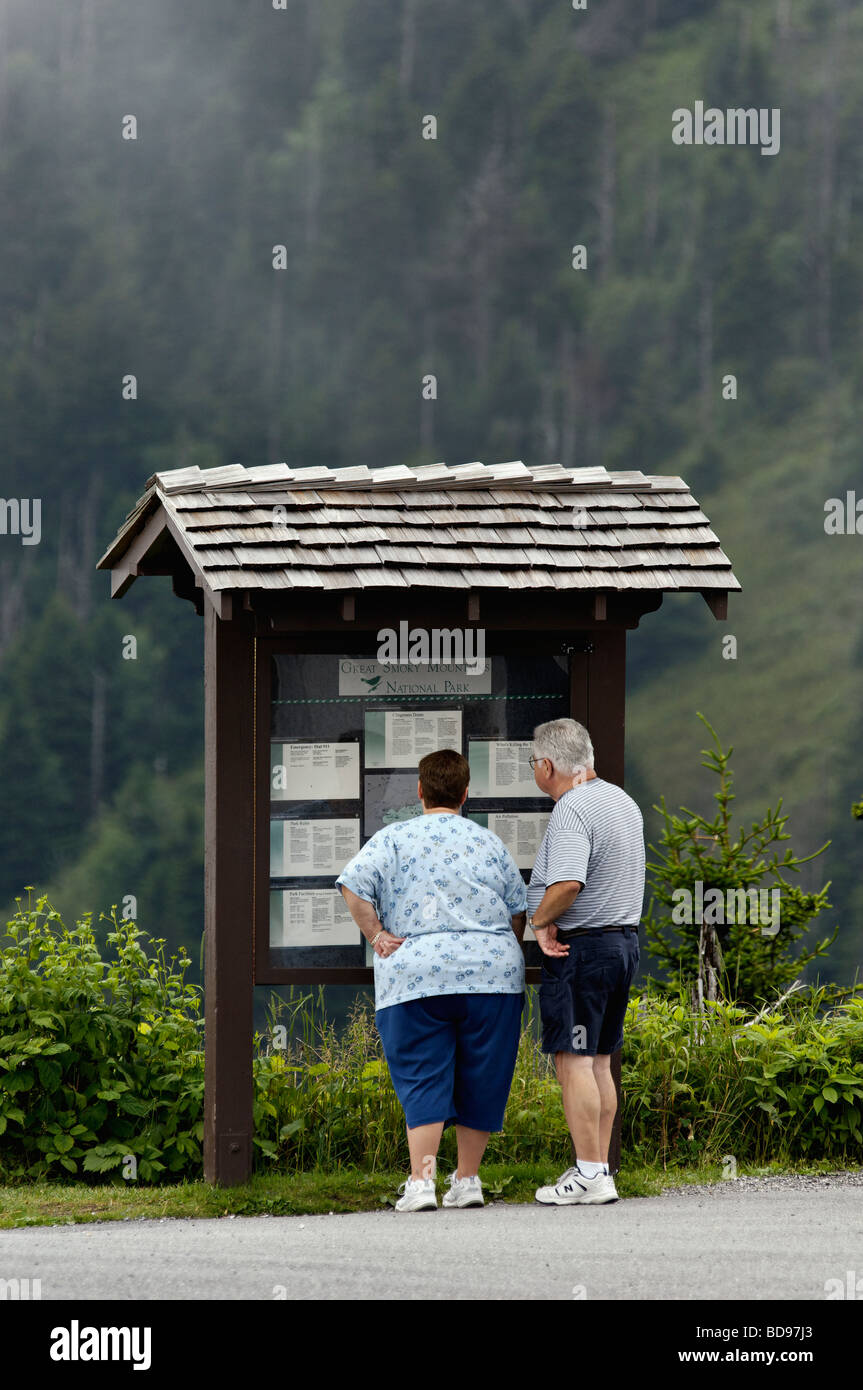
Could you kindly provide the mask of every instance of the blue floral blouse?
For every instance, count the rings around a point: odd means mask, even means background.
[[[497,835],[458,814],[432,812],[387,826],[372,836],[335,881],[374,905],[386,930],[408,939],[386,959],[374,956],[375,1009],[430,996],[466,993],[521,993],[524,989],[524,958],[511,926],[511,917],[526,909],[526,887],[511,855]]]

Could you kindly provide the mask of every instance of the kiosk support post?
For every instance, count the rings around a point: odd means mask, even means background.
[[[249,1180],[252,1166],[253,1089],[254,884],[253,880],[254,642],[251,630],[241,616],[225,622],[208,602],[205,607],[205,1048],[204,1180],[217,1185],[234,1186]]]
[[[594,746],[597,770],[601,777],[622,787],[624,783],[626,629],[621,626],[592,633],[594,649],[590,657],[589,709],[586,723]],[[612,1054],[611,1071],[617,1092],[618,1104],[610,1140],[608,1163],[610,1173],[614,1174],[620,1170],[621,1152],[620,1101],[621,1097],[621,1051]]]

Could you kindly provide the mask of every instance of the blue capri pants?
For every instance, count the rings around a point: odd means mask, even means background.
[[[393,1084],[409,1128],[443,1122],[445,1128],[455,1123],[479,1131],[500,1132],[518,1053],[524,994],[477,993],[444,995],[410,1000],[378,1010],[375,1017]]]

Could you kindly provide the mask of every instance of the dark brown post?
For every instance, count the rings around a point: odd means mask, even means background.
[[[589,652],[576,650],[571,653],[570,660],[570,716],[589,728],[590,656]]]
[[[205,1061],[204,1174],[206,1181],[230,1187],[247,1181],[251,1174],[253,1102],[252,1060],[254,963],[253,954],[253,819],[254,713],[253,638],[244,614],[221,620],[209,601],[204,610],[205,636]]]
[[[625,726],[626,634],[624,627],[611,627],[606,629],[596,629],[591,635],[593,650],[590,656],[590,677],[588,727],[594,747],[597,772],[603,779],[624,786]]]
[[[624,785],[625,726],[626,630],[620,626],[597,631],[592,634],[594,649],[590,657],[590,680],[588,726],[595,752],[595,759],[598,775],[620,786]],[[608,1160],[610,1174],[619,1172],[621,1155],[620,1110],[621,1072],[621,1051],[612,1054],[611,1069],[618,1096],[618,1107],[611,1135]]]

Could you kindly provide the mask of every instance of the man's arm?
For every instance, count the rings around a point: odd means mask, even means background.
[[[568,909],[576,899],[583,885],[580,881],[561,881],[547,887],[541,901],[531,919],[537,941],[543,953],[550,956],[566,956],[569,952],[569,946],[558,939],[557,917]]]
[[[583,885],[577,881],[565,881],[555,883],[547,887],[540,903],[532,916],[533,926],[543,928],[556,922],[557,917],[563,914],[574,902]]]

